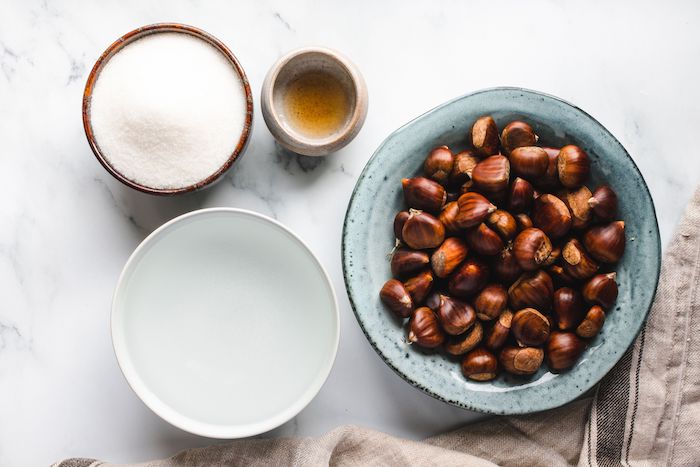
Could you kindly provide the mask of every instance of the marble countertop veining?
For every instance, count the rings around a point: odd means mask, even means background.
[[[693,145],[700,122],[700,33],[700,4],[690,1],[675,2],[672,8],[660,2],[486,1],[296,1],[268,0],[256,2],[139,1],[63,2],[0,0],[0,283],[0,466],[45,465],[67,456],[90,456],[121,463],[167,456],[183,448],[213,443],[169,426],[143,406],[128,387],[117,366],[111,346],[108,321],[112,290],[125,260],[140,241],[160,224],[182,213],[202,207],[231,206],[255,210],[283,222],[304,238],[330,272],[341,306],[342,338],[335,367],[319,395],[299,416],[269,435],[317,435],[342,424],[359,424],[409,438],[421,438],[477,419],[477,415],[440,403],[407,385],[376,357],[357,325],[345,294],[340,261],[340,236],[347,202],[365,162],[389,132],[432,107],[461,94],[484,87],[518,85],[558,95],[585,109],[611,130],[634,157],[649,185],[655,201],[665,244],[700,178],[700,160]],[[94,60],[115,38],[140,25],[166,21],[189,23],[211,32],[229,45],[246,69],[256,98],[255,126],[247,154],[217,186],[203,192],[175,198],[157,198],[132,191],[112,179],[95,160],[84,138],[80,114],[83,86]],[[314,159],[291,155],[277,149],[259,114],[258,94],[267,69],[285,50],[313,43],[338,48],[354,60],[365,75],[370,94],[369,114],[363,130],[349,146],[328,158]]]

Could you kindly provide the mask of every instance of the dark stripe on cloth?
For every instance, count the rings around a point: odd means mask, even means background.
[[[596,462],[602,466],[621,466],[622,452],[625,430],[625,423],[629,402],[629,380],[632,358],[633,345],[627,351],[615,367],[601,383],[596,404],[597,418]]]
[[[634,430],[634,426],[638,407],[639,397],[639,384],[641,365],[645,341],[645,327],[643,327],[640,334],[640,343],[637,362],[636,365],[635,382],[633,411],[629,425],[630,427],[624,460],[629,464],[629,458],[630,448]]]

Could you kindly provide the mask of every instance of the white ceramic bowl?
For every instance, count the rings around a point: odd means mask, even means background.
[[[119,279],[113,300],[111,321],[113,345],[120,367],[130,386],[147,406],[166,421],[188,432],[214,438],[236,438],[255,435],[277,427],[298,414],[316,395],[327,378],[335,358],[339,337],[339,320],[337,300],[327,273],[303,241],[278,222],[256,213],[232,208],[215,208],[191,212],[166,223],[146,238],[129,258]]]

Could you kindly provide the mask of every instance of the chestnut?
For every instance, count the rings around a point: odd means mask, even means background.
[[[524,179],[516,176],[510,187],[508,203],[508,206],[511,212],[518,213],[524,212],[529,210],[534,200],[534,189],[531,183]]]
[[[410,215],[408,211],[400,211],[395,217],[393,226],[395,238],[402,241],[403,240],[402,235],[403,226]]]
[[[575,282],[575,279],[568,274],[561,265],[554,265],[550,266],[547,270],[551,277],[555,281],[559,284],[571,284]]]
[[[433,149],[426,158],[424,162],[424,172],[427,177],[444,186],[447,184],[454,164],[454,156],[448,147],[443,145]]]
[[[507,158],[501,155],[492,155],[481,161],[474,167],[472,174],[472,179],[476,188],[480,191],[486,193],[496,193],[504,191],[508,188],[510,173],[510,164]]]
[[[497,376],[498,363],[496,357],[490,352],[482,348],[476,348],[468,353],[464,358],[461,365],[462,372],[465,377],[477,381],[488,381],[493,379]]]
[[[494,323],[487,335],[485,341],[485,346],[490,350],[494,351],[502,347],[506,342],[510,332],[513,314],[510,310],[504,310]]]
[[[559,181],[557,168],[558,162],[558,155],[561,149],[557,148],[547,147],[541,147],[547,153],[548,159],[548,167],[544,174],[540,178],[536,180],[536,184],[540,187],[546,190],[555,190],[561,186]]]
[[[484,321],[492,320],[498,318],[505,309],[508,302],[508,294],[505,288],[499,284],[490,284],[481,290],[474,301],[474,305],[477,317]]]
[[[530,271],[539,268],[547,259],[552,251],[552,244],[548,237],[542,230],[535,228],[528,228],[519,233],[513,244],[513,252],[518,263],[523,270]]]
[[[401,276],[415,272],[420,270],[430,263],[430,257],[425,251],[417,251],[406,249],[398,249],[392,254],[391,263],[391,271],[394,276]]]
[[[507,211],[498,209],[489,215],[486,219],[486,224],[494,231],[505,241],[512,240],[517,232],[517,226],[515,218]]]
[[[558,371],[565,370],[571,368],[576,362],[585,349],[585,342],[572,332],[552,332],[546,346],[546,356],[548,365],[551,370]]]
[[[575,190],[567,190],[562,192],[559,196],[571,213],[572,223],[572,227],[575,229],[584,229],[590,224],[592,216],[592,211],[589,202],[591,195],[590,191],[586,186],[582,186]]]
[[[588,201],[588,203],[594,214],[600,219],[605,221],[609,221],[613,219],[617,212],[617,206],[618,202],[616,193],[608,185],[602,185],[595,190]]]
[[[525,376],[535,374],[540,367],[544,359],[544,352],[541,348],[533,347],[520,347],[510,346],[504,348],[499,355],[499,362],[504,369],[511,374]]]
[[[519,264],[513,252],[512,244],[509,244],[495,257],[492,264],[492,268],[495,275],[502,283],[509,285],[513,283],[522,273],[523,271]]]
[[[409,327],[408,342],[417,344],[422,347],[429,348],[435,348],[441,345],[445,341],[445,336],[439,324],[436,316],[430,308],[426,307],[420,307],[414,311],[409,322]]]
[[[534,225],[531,218],[527,214],[521,213],[515,216],[517,226],[519,231],[526,230],[524,229],[532,228]]]
[[[494,212],[497,208],[489,200],[479,193],[471,192],[467,192],[458,199],[459,210],[457,214],[456,221],[458,226],[463,229],[474,227],[482,223],[490,213]]]
[[[525,308],[516,312],[513,316],[511,324],[511,330],[515,338],[520,345],[527,346],[537,346],[546,342],[550,333],[550,323],[546,316],[533,308]]]
[[[477,119],[473,125],[470,132],[470,137],[472,145],[480,155],[487,157],[498,153],[499,139],[498,130],[495,121],[490,115],[486,115]]]
[[[509,299],[509,303],[512,309],[518,310],[529,307],[535,308],[543,311],[547,311],[551,308],[553,292],[553,283],[551,277],[545,272],[541,270],[525,273],[508,289]]]
[[[554,292],[552,308],[556,321],[557,327],[561,330],[572,330],[580,323],[584,315],[585,307],[583,299],[578,291],[568,287],[563,287],[558,289]]]
[[[456,221],[457,214],[459,211],[459,209],[457,201],[453,201],[446,204],[443,208],[439,215],[439,219],[443,224],[447,234],[454,235],[459,233],[460,229]]]
[[[448,238],[435,250],[430,258],[430,262],[433,270],[438,277],[444,278],[450,275],[462,262],[467,257],[468,251],[466,243],[462,240],[456,237]]]
[[[445,344],[445,349],[448,354],[456,356],[465,354],[479,345],[483,337],[483,325],[477,320],[476,320],[470,330],[465,333],[458,336],[453,336],[449,337]]]
[[[593,338],[599,333],[605,321],[605,313],[602,307],[595,305],[589,309],[583,320],[576,329],[576,334],[583,338]]]
[[[549,238],[556,239],[563,237],[570,230],[572,223],[571,213],[563,201],[557,197],[551,194],[544,194],[535,199],[532,215],[532,220],[534,225],[546,233]]]
[[[433,274],[430,270],[426,270],[411,278],[404,282],[404,288],[411,296],[414,306],[420,305],[428,295],[432,287],[434,280]]]
[[[541,177],[545,174],[548,167],[549,161],[547,154],[542,148],[534,146],[526,146],[513,149],[510,153],[509,159],[513,172],[519,176],[529,180],[535,180]]]
[[[567,274],[574,279],[579,280],[587,279],[593,276],[598,271],[599,266],[586,252],[580,242],[576,239],[571,239],[563,246],[562,251],[563,267]]]
[[[538,138],[531,126],[525,122],[519,121],[513,121],[504,127],[501,134],[501,143],[506,153],[509,154],[515,148],[527,146],[534,146],[538,139]]]
[[[561,247],[556,246],[555,248],[554,245],[551,252],[549,255],[546,260],[542,263],[542,267],[548,267],[554,264],[558,261],[561,256]]]
[[[589,176],[590,170],[590,161],[588,156],[580,147],[573,145],[568,145],[561,148],[558,157],[558,164],[557,169],[560,182],[564,187],[572,189],[577,188],[583,184]]]
[[[388,308],[398,316],[402,318],[405,318],[409,317],[413,308],[413,302],[410,295],[401,282],[395,279],[391,279],[385,283],[380,292],[380,299]]]
[[[583,286],[582,290],[583,298],[589,303],[596,304],[608,309],[615,303],[618,295],[618,287],[616,281],[616,272],[605,274],[599,274],[593,277]]]
[[[473,152],[469,150],[465,150],[455,155],[452,171],[449,178],[450,184],[454,186],[461,186],[471,180],[473,169],[479,161],[479,157]]]
[[[622,221],[616,221],[609,224],[593,227],[584,234],[583,241],[586,249],[592,257],[601,262],[606,263],[615,263],[619,261],[624,253],[625,245],[625,223]]]
[[[442,223],[432,215],[425,212],[415,210],[411,210],[409,217],[405,222],[402,231],[402,239],[409,247],[418,250],[438,247],[443,242],[445,235],[445,229]]]
[[[439,213],[446,201],[447,194],[443,186],[434,181],[424,177],[417,177],[409,179],[402,179],[404,197],[409,207],[414,209],[427,211],[433,213]]]
[[[462,264],[452,276],[449,282],[448,287],[451,294],[457,297],[466,298],[473,296],[486,286],[489,276],[489,268],[483,263],[475,258],[470,258],[463,262]]]
[[[467,303],[439,293],[439,303],[435,310],[439,321],[445,332],[451,335],[458,335],[464,333],[473,325],[476,320],[476,314],[472,306]]]
[[[469,229],[466,233],[465,238],[469,247],[478,254],[488,256],[492,256],[497,254],[503,249],[504,245],[499,235],[488,227],[483,222],[476,227]]]

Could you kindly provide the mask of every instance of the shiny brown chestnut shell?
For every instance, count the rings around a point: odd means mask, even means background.
[[[511,151],[509,158],[512,170],[517,176],[530,180],[536,180],[544,175],[548,167],[549,159],[546,152],[542,148],[534,146],[517,147]]]
[[[460,232],[460,229],[456,221],[456,218],[459,211],[459,207],[456,200],[446,204],[443,208],[439,215],[438,219],[442,222],[445,228],[447,234],[454,235]]]
[[[581,323],[580,323],[576,329],[576,334],[581,337],[590,339],[594,337],[599,333],[603,326],[605,321],[605,313],[602,307],[595,305],[589,309]]]
[[[558,289],[554,292],[553,299],[552,309],[555,319],[557,327],[561,330],[573,330],[580,323],[584,316],[586,310],[584,302],[580,292],[570,287],[563,287]]]
[[[402,236],[403,242],[411,248],[418,250],[438,247],[444,241],[445,235],[445,229],[442,223],[436,218],[430,214],[421,211],[411,210],[409,218],[405,222],[402,231]]]
[[[456,356],[465,354],[479,345],[483,337],[483,326],[477,319],[471,328],[465,333],[458,336],[453,336],[449,337],[445,344],[445,349],[448,354]]]
[[[529,211],[534,200],[534,189],[531,183],[524,179],[519,177],[516,177],[510,186],[508,204],[509,210],[514,213],[520,213]]]
[[[547,271],[551,277],[557,284],[564,285],[569,285],[573,284],[576,280],[567,273],[562,266],[558,264],[554,264],[547,269]]]
[[[511,309],[518,310],[530,307],[546,312],[551,308],[553,292],[554,292],[552,279],[547,273],[541,270],[525,273],[508,289],[509,297],[509,302]]]
[[[436,275],[441,278],[448,277],[466,258],[468,254],[468,248],[466,243],[458,237],[449,237],[433,253],[430,259],[431,266]]]
[[[577,280],[584,280],[594,276],[600,267],[588,254],[584,249],[582,244],[576,239],[571,239],[566,243],[562,249],[562,264],[567,275]]]
[[[600,219],[606,221],[612,220],[616,215],[618,202],[616,193],[608,185],[603,185],[595,189],[588,201],[588,203],[594,214]]]
[[[499,362],[504,369],[511,374],[525,376],[535,374],[540,367],[544,359],[544,352],[541,348],[533,347],[520,347],[510,346],[504,348],[500,353],[499,358]]]
[[[454,162],[454,156],[448,147],[443,145],[435,148],[429,153],[424,162],[424,174],[430,179],[444,186],[448,183],[450,174],[451,174]]]
[[[616,281],[616,272],[594,275],[583,287],[582,292],[583,297],[588,303],[600,305],[605,309],[610,309],[614,304],[618,295],[618,287]]]
[[[404,197],[406,202],[410,208],[437,214],[446,202],[447,194],[443,186],[434,181],[424,177],[416,177],[409,179],[403,179],[402,182]]]
[[[406,221],[410,215],[408,211],[399,211],[395,217],[393,225],[393,228],[395,236],[398,240],[403,240],[402,230],[404,225]]]
[[[454,159],[453,168],[449,178],[450,184],[455,187],[461,186],[471,180],[473,170],[480,159],[472,150],[465,150],[455,155]]]
[[[404,275],[417,272],[425,268],[430,262],[430,256],[425,252],[406,249],[398,249],[392,254],[391,263],[391,271],[394,276],[404,276]]]
[[[492,320],[498,318],[505,309],[508,303],[508,294],[506,289],[500,284],[490,284],[480,291],[474,301],[474,306],[478,318],[484,321]]]
[[[517,224],[515,218],[507,211],[499,209],[489,215],[486,219],[487,226],[497,233],[505,242],[514,238],[517,232]]]
[[[580,147],[573,145],[568,145],[561,148],[558,157],[558,164],[557,169],[560,182],[564,187],[572,189],[577,188],[583,184],[587,179],[590,173],[590,161],[588,155]]]
[[[590,223],[592,219],[592,211],[589,204],[591,193],[589,189],[584,185],[575,190],[567,190],[560,193],[559,197],[570,211],[572,222],[572,228],[580,230],[586,228]]]
[[[530,271],[539,268],[547,259],[552,251],[552,245],[547,235],[541,230],[537,228],[530,228],[524,230],[517,235],[513,244],[513,252],[518,263],[523,270]]]
[[[498,254],[504,248],[504,243],[499,235],[483,223],[466,231],[465,237],[467,244],[472,251],[480,255],[491,256]]]
[[[546,316],[533,308],[524,308],[514,313],[511,324],[511,332],[519,344],[525,346],[536,346],[541,345],[547,341],[550,333],[550,323]]]
[[[512,248],[512,244],[509,244],[497,255],[495,257],[492,264],[492,269],[496,277],[503,283],[507,285],[511,284],[521,275],[523,271],[514,255]]]
[[[421,305],[431,291],[434,281],[433,273],[429,270],[425,270],[404,282],[404,286],[412,298],[414,306]]]
[[[561,149],[557,148],[547,147],[541,147],[547,153],[548,159],[548,166],[545,174],[536,181],[537,186],[545,190],[553,191],[562,186],[559,181],[557,168],[558,162],[558,155]]]
[[[439,303],[435,311],[439,321],[445,332],[451,335],[458,335],[462,334],[471,328],[475,321],[477,316],[473,307],[467,303],[443,294],[439,294]]]
[[[619,261],[624,253],[625,247],[625,223],[622,221],[617,221],[605,225],[597,226],[591,228],[584,234],[583,241],[585,248],[594,259],[604,263],[615,263]]]
[[[479,193],[471,192],[467,192],[459,197],[458,202],[459,210],[456,219],[457,224],[460,228],[465,229],[477,226],[485,220],[487,216],[497,209],[488,199]]]
[[[492,353],[485,349],[481,348],[477,348],[466,354],[462,362],[461,367],[463,375],[470,379],[477,381],[488,381],[493,379],[497,376],[498,364],[497,359]]]
[[[522,231],[526,229],[534,227],[531,217],[524,213],[520,213],[515,215],[516,223],[519,231]]]
[[[533,129],[530,125],[522,121],[513,121],[506,125],[501,132],[501,144],[506,154],[510,154],[512,150],[518,147],[529,146],[534,146],[538,139],[538,138]]]
[[[398,316],[402,318],[406,318],[409,317],[413,308],[413,302],[410,295],[401,282],[395,279],[389,279],[383,286],[380,292],[380,299],[388,308]]]
[[[490,156],[498,153],[499,139],[498,130],[495,121],[490,115],[479,117],[474,123],[470,132],[470,137],[472,145],[479,154],[484,157]]]
[[[479,162],[474,168],[472,174],[472,179],[477,190],[486,193],[498,193],[507,190],[510,176],[510,164],[507,157],[500,155],[492,155]]]
[[[510,310],[504,310],[495,322],[487,334],[484,345],[490,350],[494,351],[502,347],[506,342],[510,334],[510,331],[513,314]]]
[[[546,359],[550,370],[559,371],[565,370],[571,368],[579,358],[585,349],[585,342],[572,332],[552,332],[546,346]]]
[[[482,262],[473,258],[468,258],[462,264],[452,276],[449,281],[448,287],[451,295],[462,298],[468,298],[473,296],[486,286],[489,276],[489,268]]]
[[[571,213],[563,201],[557,197],[551,194],[544,194],[535,199],[532,215],[533,224],[538,228],[545,232],[550,239],[554,240],[562,237],[570,230],[572,223]]]
[[[434,312],[429,307],[420,307],[414,311],[409,322],[409,327],[408,342],[417,344],[422,347],[429,348],[435,348],[441,345],[445,339],[445,335],[440,326],[437,318]]]

